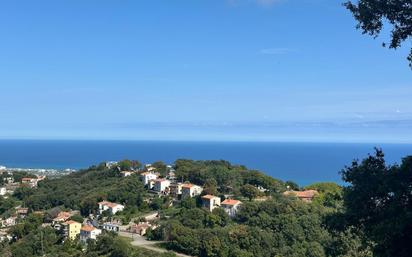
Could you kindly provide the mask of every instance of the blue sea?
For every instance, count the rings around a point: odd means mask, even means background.
[[[185,158],[199,160],[227,160],[235,164],[242,164],[251,169],[256,169],[276,178],[294,181],[303,186],[314,182],[327,181],[342,183],[339,173],[345,165],[349,165],[353,159],[361,159],[374,152],[374,147],[379,147],[383,149],[388,163],[400,163],[402,157],[412,154],[412,144],[382,144],[378,145],[368,144],[333,143],[298,143],[224,142],[186,142],[164,141],[84,141],[0,140],[0,165],[17,168],[81,169],[103,161],[127,159],[135,159],[145,163],[149,163],[159,160],[172,164],[177,158]]]

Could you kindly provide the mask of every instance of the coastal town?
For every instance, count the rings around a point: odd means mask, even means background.
[[[142,247],[148,247],[153,248],[153,244],[149,244],[145,236],[152,231],[159,227],[161,216],[160,210],[140,213],[126,222],[121,219],[121,215],[128,206],[122,202],[112,202],[107,199],[102,199],[88,216],[82,216],[81,211],[60,206],[45,210],[34,210],[22,205],[17,206],[5,211],[1,217],[0,241],[15,241],[20,239],[8,232],[16,225],[23,222],[31,214],[42,216],[43,222],[40,226],[53,228],[66,240],[78,240],[86,247],[88,241],[95,240],[104,233],[113,232],[125,237],[131,238],[132,242],[144,242],[136,245]],[[211,213],[218,209],[223,210],[229,218],[235,218],[243,203],[251,201],[261,202],[272,198],[268,188],[258,185],[250,186],[255,195],[246,197],[240,195],[219,193],[215,195],[208,189],[208,185],[198,185],[189,180],[184,181],[176,175],[176,171],[172,165],[163,165],[160,171],[157,165],[147,164],[138,169],[121,167],[118,162],[104,162],[104,169],[113,170],[119,173],[119,179],[134,179],[142,183],[147,193],[147,197],[143,200],[148,204],[160,199],[169,207],[178,206],[187,199],[198,199],[202,208]],[[24,173],[25,177],[19,177],[20,173],[3,167],[0,171],[3,184],[0,188],[0,199],[7,199],[23,189],[36,190],[47,177],[43,175],[35,175],[31,173]],[[286,190],[282,193],[284,197],[298,198],[305,203],[310,203],[319,193],[315,190],[308,190],[298,191],[290,189],[288,185]],[[139,238],[139,240],[132,239]]]

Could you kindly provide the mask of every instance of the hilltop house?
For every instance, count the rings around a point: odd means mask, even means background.
[[[0,196],[4,196],[7,192],[7,191],[6,187],[0,187]]]
[[[120,176],[125,177],[130,176],[134,173],[131,171],[123,171],[119,173],[122,175]]]
[[[109,214],[115,215],[117,212],[122,211],[125,209],[124,205],[119,204],[106,201],[103,201],[98,203],[99,207],[99,213],[101,214],[105,211],[107,210],[111,213]]]
[[[241,201],[237,200],[229,199],[225,199],[221,204],[221,206],[230,217],[234,217],[236,214],[239,208],[242,203]]]
[[[94,240],[96,239],[98,235],[100,235],[102,231],[101,230],[91,226],[88,225],[84,225],[80,230],[80,240],[83,242],[87,242],[87,240]]]
[[[24,177],[26,178],[22,178],[21,183],[24,185],[28,185],[29,187],[33,187],[32,188],[37,186],[37,179],[35,178],[28,178]]]
[[[318,191],[314,190],[296,191],[290,190],[292,191],[287,191],[283,193],[283,195],[288,196],[295,196],[305,202],[312,202],[313,198],[318,195]]]
[[[73,240],[80,234],[81,227],[82,227],[81,223],[74,221],[70,220],[63,223],[63,227],[64,235],[70,239]]]
[[[191,197],[193,197],[201,194],[203,190],[204,189],[200,186],[192,184],[183,184],[182,187],[182,198]]]
[[[221,199],[219,197],[211,195],[205,195],[201,197],[202,201],[202,203],[203,207],[207,208],[210,212],[212,212],[214,208],[219,207],[221,204]]]
[[[164,179],[156,179],[155,181],[153,190],[157,192],[164,193],[169,187],[171,183],[170,180]]]
[[[143,182],[145,186],[146,185],[148,184],[150,180],[154,180],[157,179],[157,175],[151,172],[144,172],[140,174],[140,178],[142,182]]]

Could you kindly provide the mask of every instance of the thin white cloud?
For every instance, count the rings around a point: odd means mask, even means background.
[[[271,55],[281,55],[296,52],[296,49],[288,48],[265,48],[267,49],[262,49],[258,52],[260,52],[260,54]]]

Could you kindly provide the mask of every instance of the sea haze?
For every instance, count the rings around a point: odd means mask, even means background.
[[[236,164],[242,164],[252,169],[256,169],[274,177],[284,180],[291,180],[303,185],[320,181],[331,181],[342,183],[339,172],[345,165],[349,165],[353,159],[361,159],[374,151],[374,147],[380,147],[385,151],[387,163],[399,163],[402,157],[412,154],[412,144],[382,144],[378,145],[368,144],[333,143],[278,143],[270,142],[266,143],[258,142],[188,142],[166,141],[69,141],[47,140],[0,140],[0,165],[16,168],[28,168],[79,169],[104,161],[126,159],[135,159],[145,163],[161,160],[167,163],[171,163],[175,160],[181,158],[200,160],[215,160],[224,159]]]

